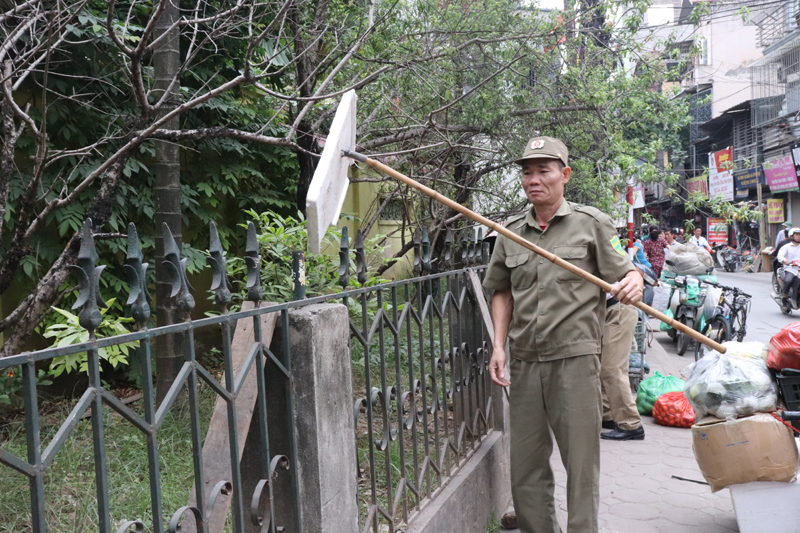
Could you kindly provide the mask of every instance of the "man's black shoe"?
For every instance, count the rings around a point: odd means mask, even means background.
[[[602,429],[608,429],[612,430],[617,428],[617,425],[615,421],[611,420],[605,420],[603,421],[602,422]]]
[[[643,427],[631,430],[624,430],[620,428],[617,428],[609,432],[601,433],[601,438],[608,440],[615,440],[619,441],[630,440],[644,440],[645,435]]]
[[[515,511],[512,507],[504,514],[501,520],[501,525],[505,530],[509,530],[518,529],[518,523]]]

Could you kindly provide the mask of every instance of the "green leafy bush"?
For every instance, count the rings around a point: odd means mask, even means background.
[[[21,395],[23,390],[22,373],[14,368],[9,368],[0,373],[0,406],[8,406],[11,408],[16,408],[20,406],[21,402]],[[48,385],[53,384],[51,380],[47,379],[47,374],[44,369],[39,369],[37,373],[37,385]]]
[[[44,338],[54,338],[53,347],[62,347],[89,341],[89,332],[80,326],[78,316],[68,311],[54,307],[53,310],[66,318],[66,322],[51,324],[43,334]],[[100,310],[103,320],[95,332],[97,338],[101,338],[130,333],[126,325],[135,322],[132,318],[120,317],[109,310],[113,309],[114,299],[109,299],[107,308]],[[65,372],[69,374],[77,370],[81,372],[88,372],[88,357],[86,352],[82,352],[54,358],[51,362],[48,374],[56,378]],[[132,343],[107,346],[99,349],[100,360],[107,361],[114,369],[119,365],[129,365],[129,351],[136,346]]]
[[[282,302],[292,300],[292,252],[296,250],[306,251],[308,238],[307,222],[301,212],[296,217],[288,216],[284,217],[272,211],[259,214],[252,211],[246,211],[255,221],[262,260],[262,283],[264,291],[264,300]],[[338,253],[330,255],[324,254],[306,254],[305,274],[306,278],[306,295],[310,297],[333,293],[342,290],[338,282],[339,257]],[[384,235],[377,235],[364,241],[367,262],[367,279],[365,286],[378,285],[382,280],[374,273],[386,260],[383,253],[386,248]],[[337,228],[328,228],[323,242],[328,244],[338,251],[341,240],[341,230]],[[355,272],[355,254],[351,247],[349,287],[359,287]],[[235,273],[244,267],[236,261],[231,267]]]

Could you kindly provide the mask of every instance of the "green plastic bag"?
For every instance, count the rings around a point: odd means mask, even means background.
[[[652,415],[653,406],[660,395],[667,393],[683,391],[684,387],[684,381],[678,377],[672,376],[663,376],[658,371],[652,376],[647,378],[641,382],[637,394],[636,403],[638,412],[642,415]]]
[[[673,328],[664,322],[660,322],[660,326],[659,326],[661,331],[665,332]],[[674,318],[674,313],[669,309],[667,309],[664,313],[666,316],[670,318]]]

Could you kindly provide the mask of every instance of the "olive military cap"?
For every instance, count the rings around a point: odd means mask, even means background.
[[[555,138],[547,136],[531,138],[527,143],[524,152],[521,158],[516,160],[516,163],[521,164],[526,160],[540,158],[559,159],[568,167],[568,151],[563,142]]]

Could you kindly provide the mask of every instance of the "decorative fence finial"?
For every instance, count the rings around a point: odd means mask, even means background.
[[[358,228],[355,241],[356,257],[356,264],[357,280],[362,285],[367,282],[366,263],[366,256],[364,246],[364,236],[362,231]]]
[[[131,305],[132,315],[135,321],[141,326],[147,322],[151,314],[150,301],[146,280],[146,274],[148,263],[143,263],[143,254],[140,245],[137,231],[134,223],[129,223],[128,227],[127,256],[124,268],[127,273],[130,290],[130,294],[126,304]]]
[[[461,258],[462,268],[469,266],[468,259],[468,255],[469,249],[468,242],[467,238],[468,230],[464,230],[466,231],[462,234],[461,243]]]
[[[195,292],[188,281],[186,274],[186,258],[181,259],[179,250],[176,242],[167,224],[163,222],[164,258],[163,264],[169,276],[172,287],[170,297],[175,299],[179,313],[188,314],[195,307],[195,302],[191,292]]]
[[[483,228],[479,228],[476,240],[475,251],[475,260],[476,264],[480,264],[480,265],[484,264],[482,251],[483,239]]]
[[[107,307],[99,292],[99,277],[105,266],[95,266],[98,256],[95,248],[92,230],[92,218],[87,218],[84,222],[80,231],[81,243],[77,260],[77,264],[70,267],[78,279],[79,283],[79,296],[72,309],[82,308],[79,314],[79,325],[92,333],[102,322],[102,316],[99,310],[98,306],[103,308]]]
[[[430,242],[427,227],[423,227],[422,234],[421,242],[422,248],[422,271],[423,275],[427,275],[431,273],[431,265],[430,246]]]
[[[245,255],[245,260],[247,268],[247,281],[246,285],[247,291],[247,300],[256,303],[260,302],[263,298],[263,290],[261,281],[260,266],[261,257],[259,253],[259,248],[254,224],[249,221],[247,232]]]
[[[350,264],[349,259],[349,245],[348,226],[343,226],[342,231],[339,256],[340,256],[339,276],[338,283],[342,288],[344,290],[349,286],[349,268]]]
[[[210,255],[207,259],[208,264],[211,266],[213,275],[210,290],[215,291],[215,299],[216,303],[224,308],[231,302],[231,296],[230,283],[227,276],[226,260],[219,236],[217,227],[215,223],[209,221],[210,241],[209,249]]]
[[[469,266],[474,266],[476,262],[475,259],[475,250],[473,238],[473,232],[470,228],[467,233],[467,239],[468,253],[467,260]]]
[[[482,243],[481,250],[482,264],[488,264],[491,258],[490,243],[485,240]]]
[[[452,268],[452,259],[453,238],[451,229],[448,227],[446,231],[446,236],[445,236],[443,260],[444,260],[444,267],[448,270]]]
[[[413,237],[413,248],[414,252],[413,263],[412,268],[415,275],[418,276],[422,273],[422,260],[421,241],[421,237],[419,232],[415,230]]]

